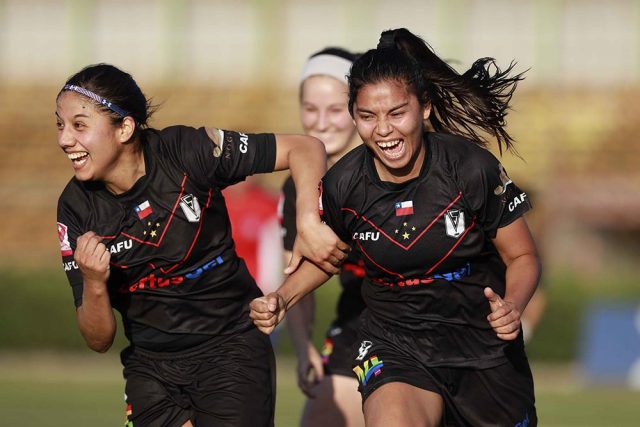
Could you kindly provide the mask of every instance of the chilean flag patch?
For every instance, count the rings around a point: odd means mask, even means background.
[[[412,215],[414,213],[413,208],[413,203],[410,199],[410,201],[406,201],[400,202],[395,203],[395,215],[398,216]]]
[[[148,200],[146,200],[135,208],[135,210],[137,214],[140,219],[143,219],[150,215],[153,211]]]

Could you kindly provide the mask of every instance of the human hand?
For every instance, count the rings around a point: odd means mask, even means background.
[[[298,225],[298,230],[292,253],[292,256],[287,267],[284,272],[286,274],[292,274],[299,266],[303,257],[310,261],[328,274],[338,274],[339,268],[346,258],[348,253],[351,249],[347,244],[341,241],[331,229],[330,227],[318,220],[307,220]]]
[[[324,368],[321,356],[315,347],[312,342],[308,342],[305,354],[299,354],[298,357],[297,373],[298,377],[298,385],[302,392],[309,398],[315,398],[316,396],[314,389],[324,378]]]
[[[285,302],[281,295],[276,292],[273,292],[265,296],[254,299],[250,304],[250,312],[249,316],[257,328],[262,332],[266,334],[270,334],[285,316],[286,310]]]
[[[515,340],[520,332],[521,319],[521,314],[514,304],[503,299],[489,287],[484,288],[484,294],[490,305],[491,313],[486,317],[489,323],[500,339],[507,341]]]
[[[102,243],[102,239],[93,231],[89,231],[78,238],[76,249],[74,253],[74,259],[80,270],[85,282],[106,284],[110,274],[109,262],[110,264],[110,253],[106,245]]]

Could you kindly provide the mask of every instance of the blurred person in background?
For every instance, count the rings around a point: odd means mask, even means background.
[[[124,371],[128,426],[272,426],[275,400],[273,351],[269,340],[254,327],[247,315],[249,302],[262,294],[244,264],[235,253],[226,206],[220,190],[253,174],[290,168],[301,196],[297,204],[297,226],[303,230],[294,249],[297,257],[307,257],[333,275],[348,249],[321,220],[317,212],[318,182],[326,168],[326,153],[320,140],[302,135],[247,134],[208,127],[173,126],[160,130],[147,127],[153,109],[133,78],[113,65],[90,65],[69,78],[56,98],[57,143],[70,161],[75,174],[61,194],[58,204],[58,236],[65,270],[72,288],[79,329],[89,347],[99,353],[109,350],[117,331],[113,308],[120,312],[129,345],[121,354]]]
[[[378,47],[362,55],[353,64],[349,78],[349,106],[364,146],[355,148],[334,165],[323,178],[321,189],[321,211],[326,222],[362,256],[366,274],[362,289],[366,307],[359,330],[360,345],[353,357],[353,369],[359,380],[366,426],[537,426],[533,380],[524,348],[520,317],[538,284],[541,262],[523,214],[531,208],[526,195],[511,180],[498,160],[485,147],[484,133],[496,138],[500,152],[515,144],[505,128],[505,118],[513,92],[523,75],[512,75],[513,63],[503,72],[491,57],[479,59],[462,75],[439,58],[427,43],[406,29],[383,31]],[[252,301],[251,318],[267,334],[300,298],[327,280],[330,276],[310,263],[304,263],[276,292]]]
[[[248,176],[245,181],[226,188],[223,192],[232,229],[232,235],[237,255],[242,258],[252,276],[264,295],[274,291],[281,282],[282,272],[280,234],[280,227],[278,215],[278,196],[260,183],[256,176]],[[277,342],[277,333],[270,336],[274,348]]]
[[[281,281],[282,273],[282,263],[278,255],[281,250],[280,237],[280,227],[278,213],[278,196],[259,181],[256,176],[248,176],[245,181],[228,187],[223,191],[232,228],[232,235],[236,252],[243,260],[262,292],[266,294],[275,290]]]
[[[341,290],[336,309],[336,316],[327,332],[321,354],[317,350],[312,340],[315,311],[314,294],[309,294],[290,310],[287,319],[287,328],[290,333],[298,361],[297,374],[299,387],[307,397],[301,420],[301,427],[343,426],[352,427],[364,425],[357,380],[353,374],[351,365],[352,353],[358,345],[357,329],[359,317],[365,306],[361,294],[361,285],[364,275],[362,261],[352,252],[342,266],[339,276]],[[304,65],[300,80],[300,118],[305,133],[321,140],[326,148],[329,168],[345,154],[360,144],[352,118],[348,110],[348,86],[347,75],[356,55],[341,48],[327,48],[311,55]],[[296,189],[290,176],[284,183],[281,195],[283,245],[285,249],[285,263],[289,262],[296,235]]]

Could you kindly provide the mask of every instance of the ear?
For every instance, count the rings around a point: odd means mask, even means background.
[[[423,120],[426,121],[428,120],[431,112],[431,102],[429,101],[427,101],[424,106],[423,115]]]
[[[120,142],[125,143],[129,141],[133,135],[135,130],[136,126],[135,120],[130,116],[126,116],[123,120],[118,130],[117,131],[117,135]]]

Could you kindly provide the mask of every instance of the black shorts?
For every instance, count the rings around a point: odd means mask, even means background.
[[[353,370],[358,378],[360,392],[364,402],[376,389],[385,384],[393,382],[401,382],[440,394],[444,401],[444,426],[472,427],[493,426],[533,427],[537,425],[537,415],[535,405],[533,381],[527,358],[523,350],[510,355],[495,366],[483,369],[477,369],[469,367],[432,367],[420,355],[420,337],[388,331],[376,330],[374,334],[365,325],[361,331],[361,340],[354,356]]]
[[[359,336],[358,332],[359,322],[359,316],[346,322],[339,326],[334,323],[328,330],[325,339],[321,353],[325,372],[328,375],[339,375],[353,377],[353,353],[359,343]]]
[[[273,350],[268,336],[253,328],[245,332],[233,335],[216,337],[187,351],[172,353],[156,353],[137,348],[123,351],[124,376],[126,381],[125,394],[127,409],[127,419],[134,427],[164,427],[181,426],[189,419],[196,426],[273,426],[275,405],[275,367]]]

